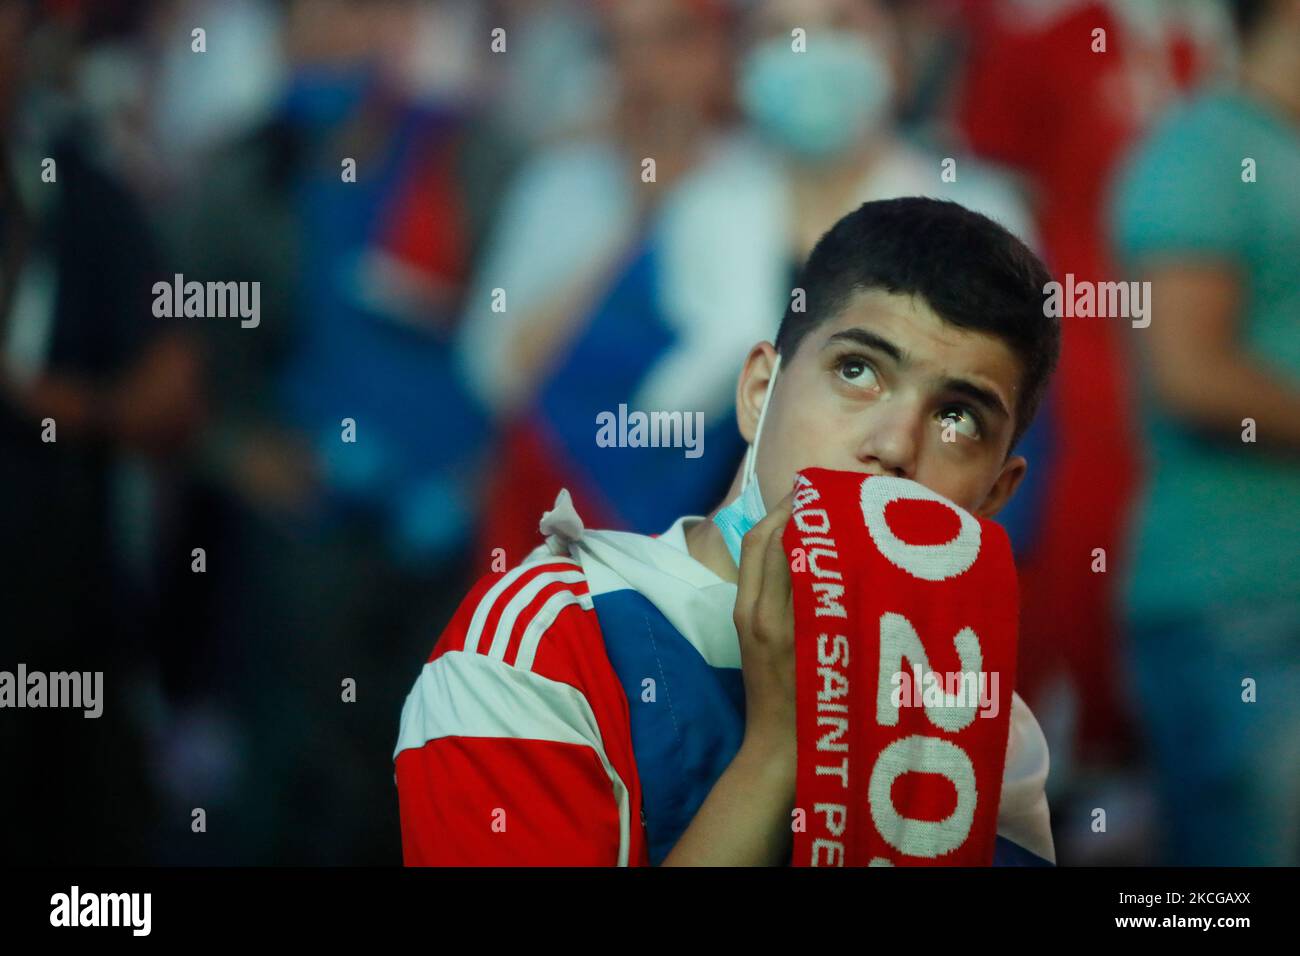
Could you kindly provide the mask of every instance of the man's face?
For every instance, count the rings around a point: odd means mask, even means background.
[[[791,489],[796,472],[808,466],[897,476],[915,480],[972,512],[990,517],[1007,501],[1026,470],[1024,458],[1006,456],[1014,429],[1022,372],[1020,360],[999,338],[946,324],[919,298],[873,290],[856,293],[838,316],[814,327],[791,356],[783,357],[760,440],[757,473],[767,508],[771,508]],[[775,353],[766,342],[750,352],[737,393],[741,431],[751,443]]]
[[[874,35],[888,27],[888,17],[877,0],[782,0],[763,0],[752,7],[747,25],[751,34],[767,37],[781,36],[788,39],[793,29],[797,27],[807,30],[810,34],[827,30],[854,31]]]
[[[692,11],[689,4],[678,0],[666,3],[661,0],[618,0],[609,4],[605,23],[623,98],[630,112],[655,111],[664,114],[699,114],[726,89],[729,79],[726,33],[706,17]]]
[[[875,43],[886,55],[897,80],[901,68],[899,42],[896,21],[877,0],[765,0],[753,6],[743,24],[742,41],[744,46],[751,47],[760,42],[779,38],[789,43],[795,28],[804,29],[810,37],[829,34],[854,35]]]

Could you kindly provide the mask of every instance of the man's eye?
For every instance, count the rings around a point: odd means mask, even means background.
[[[946,430],[951,426],[955,433],[965,435],[972,438],[978,438],[980,434],[979,425],[973,414],[967,409],[960,407],[951,407],[940,410],[938,417],[939,423]]]
[[[877,386],[878,382],[875,371],[870,364],[863,360],[849,357],[839,361],[838,371],[841,378],[847,382],[856,386],[866,388],[873,388]]]

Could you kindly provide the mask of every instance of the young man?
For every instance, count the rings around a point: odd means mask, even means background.
[[[1020,241],[995,222],[948,201],[910,198],[866,203],[839,221],[816,245],[800,277],[807,309],[786,312],[776,342],[752,347],[738,382],[739,431],[755,448],[763,517],[745,536],[738,562],[715,521],[685,516],[659,537],[585,530],[564,493],[540,524],[547,541],[514,571],[485,578],[466,599],[434,649],[403,709],[395,762],[407,864],[634,864],[777,865],[789,861],[795,788],[795,687],[790,572],[781,543],[796,471],[814,466],[913,479],[972,512],[991,517],[1009,498],[1025,473],[1026,461],[1010,452],[1032,417],[1058,355],[1059,327],[1042,313],[1046,269]],[[1029,709],[1014,696],[998,828],[997,863],[1054,860],[1043,786],[1048,765],[1045,741]],[[740,471],[715,516],[742,491]]]

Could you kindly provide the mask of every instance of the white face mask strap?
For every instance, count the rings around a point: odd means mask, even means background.
[[[742,480],[742,491],[747,487],[750,481],[754,480],[758,447],[767,410],[771,398],[781,361],[781,355],[777,352],[756,427],[755,437],[747,452]]]

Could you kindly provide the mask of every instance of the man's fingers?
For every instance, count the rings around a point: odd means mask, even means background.
[[[772,548],[782,549],[781,538],[792,511],[793,497],[792,491],[773,507],[742,539],[736,608],[738,616],[747,617],[764,587],[764,578],[768,572],[768,555]]]
[[[792,594],[789,565],[784,543],[784,531],[790,519],[793,503],[791,493],[776,506],[768,517],[773,521],[772,529],[767,539],[762,557],[763,570],[761,583],[755,606],[756,622],[760,624],[760,630],[769,636],[779,636],[779,625],[783,625]]]
[[[745,631],[750,623],[754,606],[761,589],[763,573],[763,556],[768,538],[771,533],[771,524],[765,524],[764,518],[742,537],[739,567],[738,587],[734,618],[738,628]]]

